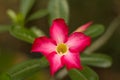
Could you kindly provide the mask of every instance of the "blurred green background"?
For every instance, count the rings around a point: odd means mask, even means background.
[[[70,10],[70,20],[69,22],[70,32],[74,31],[76,28],[85,23],[89,21],[93,21],[95,23],[104,24],[106,31],[113,19],[120,15],[120,0],[68,0],[68,2]],[[4,33],[0,33],[0,72],[8,70],[10,67],[29,58],[34,58],[37,56],[39,56],[39,54],[34,54],[30,53],[31,46],[32,45],[17,39],[13,37],[8,33],[10,32],[6,32]],[[119,80],[120,76],[120,68],[119,70],[120,65],[119,60],[120,62],[120,27],[117,27],[117,28],[112,36],[97,52],[105,53],[113,58],[113,66],[107,69],[99,68],[92,68],[99,74],[100,78],[100,80]],[[19,11],[20,0],[0,0],[0,24],[8,24],[8,25],[12,22],[6,13],[8,9],[12,9],[16,11],[16,12]],[[41,29],[48,35],[49,31],[48,16],[46,16],[42,18],[34,21],[32,21],[25,25],[28,27],[32,25],[36,25],[40,27],[37,27]],[[37,11],[35,10],[47,8],[49,0],[36,0],[36,2],[34,6],[31,11],[32,12]],[[49,76],[45,77],[46,72],[42,73],[40,71],[39,75],[42,75],[42,78],[38,78],[38,80],[48,80]],[[33,80],[35,79],[31,79],[29,80]],[[67,80],[68,78],[64,79]],[[29,14],[31,14],[30,12]]]

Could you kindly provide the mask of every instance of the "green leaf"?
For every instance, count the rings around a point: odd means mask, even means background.
[[[50,23],[51,23],[53,19],[58,18],[64,18],[66,22],[68,22],[69,16],[69,9],[68,5],[67,0],[50,0],[49,4],[48,9],[50,16]]]
[[[17,15],[16,14],[13,10],[9,9],[8,11],[7,9],[7,13],[8,15],[15,24],[17,21]]]
[[[93,66],[106,68],[111,66],[112,65],[112,61],[111,57],[104,54],[100,54],[96,53],[98,54],[94,53],[92,54],[87,55],[89,54],[81,54],[81,60],[82,64],[87,65]]]
[[[68,75],[69,73],[70,78],[73,80],[99,80],[98,75],[95,73],[97,72],[95,72],[91,69],[88,67],[86,66],[82,68],[84,69],[80,71],[76,69],[69,70]]]
[[[45,36],[45,33],[41,30],[35,27],[33,27],[32,26],[31,31],[35,32],[33,33],[37,35],[37,37],[44,36]]]
[[[0,75],[0,80],[12,80],[8,74],[3,73],[1,74]]]
[[[17,65],[12,68],[7,72],[8,74],[12,79],[13,80],[23,80],[23,79],[28,77],[36,73],[37,72],[38,72],[42,69],[48,66],[48,63],[46,59],[44,58],[40,58],[42,59],[37,59],[25,61]]]
[[[48,14],[48,10],[44,9],[42,10],[40,10],[32,14],[28,19],[28,21],[29,21],[33,20],[38,19],[47,15]]]
[[[91,36],[93,38],[98,36],[102,34],[103,34],[104,30],[104,25],[98,24],[97,24],[90,26],[85,32],[85,34]]]
[[[12,26],[12,28],[10,30],[11,35],[12,35],[17,38],[21,40],[25,41],[29,43],[33,43],[34,40],[37,36],[34,32],[28,29],[18,26]]]
[[[13,10],[8,10],[7,13],[13,22],[14,24],[19,25],[24,25],[24,17],[22,13],[20,13],[16,14]]]
[[[36,0],[21,0],[20,11],[24,16],[25,19],[26,16],[29,12],[33,6]]]
[[[22,26],[23,28],[24,24],[24,21],[25,23],[24,18],[24,17],[22,13],[18,13],[16,17],[16,21],[17,20],[15,24],[18,25]]]
[[[11,27],[11,25],[0,25],[0,33],[3,32],[9,31]]]

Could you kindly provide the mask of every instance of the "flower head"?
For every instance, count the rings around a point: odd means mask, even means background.
[[[62,19],[55,19],[53,22],[51,27],[50,28],[50,37],[52,38],[48,38],[44,36],[42,37],[36,38],[33,44],[32,48],[32,52],[40,52],[46,57],[50,64],[51,75],[55,75],[54,74],[57,70],[61,68],[65,65],[66,66],[68,70],[73,68],[82,69],[81,63],[80,60],[79,53],[84,50],[84,48],[90,45],[90,37],[80,32],[76,32],[72,33],[69,37],[68,34],[68,28],[64,20]]]

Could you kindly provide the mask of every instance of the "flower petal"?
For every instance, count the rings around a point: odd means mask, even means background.
[[[62,61],[66,66],[68,70],[73,68],[82,69],[82,67],[80,61],[79,53],[74,53],[68,52],[67,54],[62,57]]]
[[[80,32],[76,32],[72,34],[71,33],[70,37],[69,37],[67,42],[66,43],[68,46],[70,51],[79,52],[83,51],[84,48],[90,45],[91,40],[89,36],[87,36]]]
[[[83,32],[94,22],[91,21],[77,28],[74,32]]]
[[[40,38],[36,38],[33,44],[32,48],[32,52],[40,52],[44,55],[46,56],[52,52],[55,51],[55,47],[56,47],[53,41],[50,39],[46,37],[38,37]]]
[[[68,35],[68,28],[64,20],[62,19],[55,19],[53,22],[51,27],[50,28],[50,36],[53,37],[51,38],[57,42],[55,43],[61,43],[65,42]]]
[[[61,61],[61,56],[60,56],[55,52],[51,53],[49,53],[51,54],[47,56],[47,58],[50,64],[50,70],[52,77],[56,71],[63,67],[63,65]]]

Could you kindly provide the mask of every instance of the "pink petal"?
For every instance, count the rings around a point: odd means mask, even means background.
[[[82,69],[82,67],[80,61],[79,53],[74,53],[68,52],[67,54],[62,57],[62,61],[66,66],[68,70],[73,68]]]
[[[61,43],[65,42],[68,35],[68,28],[64,20],[62,19],[55,19],[53,22],[51,27],[50,28],[50,36],[53,37],[51,38],[57,42],[55,43]]]
[[[54,75],[56,71],[63,67],[63,65],[61,61],[61,56],[60,56],[55,52],[51,53],[51,54],[47,56],[47,58],[50,64],[50,70],[52,77]]]
[[[91,21],[77,28],[74,32],[83,32],[94,22]]]
[[[55,47],[56,47],[54,43],[51,39],[49,39],[46,37],[38,37],[40,38],[36,38],[33,44],[32,48],[32,52],[40,52],[44,55],[46,56],[52,52],[55,51]]]
[[[66,43],[68,46],[70,51],[76,52],[80,52],[84,50],[85,48],[86,47],[90,45],[91,40],[89,36],[87,36],[80,32],[76,32],[72,34],[71,33],[70,37],[69,37],[67,42]]]

